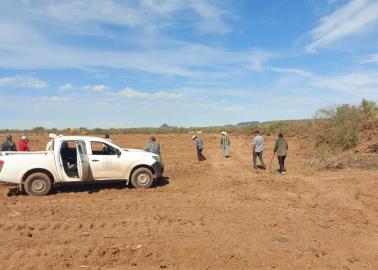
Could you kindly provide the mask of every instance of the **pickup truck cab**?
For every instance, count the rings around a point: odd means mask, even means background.
[[[47,151],[31,152],[0,152],[0,181],[5,182],[19,184],[21,189],[30,195],[47,195],[55,184],[69,182],[90,182],[99,181],[122,180],[136,188],[150,188],[154,181],[162,176],[164,168],[158,155],[141,150],[122,148],[103,138],[84,136],[62,136],[54,139],[48,143]]]

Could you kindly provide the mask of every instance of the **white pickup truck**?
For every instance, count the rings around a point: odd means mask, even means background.
[[[54,139],[48,145],[48,151],[32,152],[0,152],[0,181],[19,184],[21,189],[31,195],[47,195],[55,184],[67,182],[82,182],[116,180],[124,180],[128,186],[130,182],[136,188],[150,188],[154,181],[162,176],[164,168],[158,155],[140,150],[122,148],[102,138],[85,136],[62,136]]]

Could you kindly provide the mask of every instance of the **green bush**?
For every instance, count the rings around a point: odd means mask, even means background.
[[[328,109],[321,109],[316,115],[312,131],[314,134],[315,146],[320,148],[320,150],[326,148],[335,152],[346,150],[351,148],[357,145],[359,141],[361,130],[358,129],[361,125],[361,122],[368,118],[372,118],[377,117],[378,107],[373,101],[363,100],[359,106],[355,106],[346,104]]]

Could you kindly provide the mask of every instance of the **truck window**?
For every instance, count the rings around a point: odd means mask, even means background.
[[[91,141],[92,156],[93,155],[116,155],[118,151],[117,150],[117,149],[105,143],[96,141]]]

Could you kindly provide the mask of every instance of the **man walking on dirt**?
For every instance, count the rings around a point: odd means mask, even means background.
[[[255,132],[255,136],[253,140],[252,153],[253,151],[253,163],[254,169],[260,168],[264,170],[266,169],[266,167],[263,158],[264,140],[262,136],[260,135],[258,130],[256,131]],[[258,168],[256,161],[257,161],[257,157],[259,158],[261,164]]]
[[[277,153],[278,160],[280,168],[279,169],[280,174],[284,175],[286,170],[285,169],[285,161],[288,149],[288,145],[287,141],[283,138],[283,133],[279,133],[278,138],[276,141],[274,149],[274,154]]]
[[[151,152],[156,154],[160,156],[160,144],[157,142],[155,137],[153,136],[151,136],[149,142],[144,149],[144,151]]]
[[[197,149],[197,153],[198,161],[202,161],[206,160],[205,156],[202,153],[204,146],[203,148],[204,144],[203,141],[196,135],[195,134],[192,138],[192,139],[195,143],[196,149]]]
[[[221,134],[221,138],[220,142],[224,158],[228,158],[230,157],[229,152],[230,143],[230,139],[228,135],[224,130]]]
[[[13,136],[9,135],[6,137],[6,141],[2,144],[1,149],[1,151],[17,151],[16,144],[13,142],[12,137]]]

